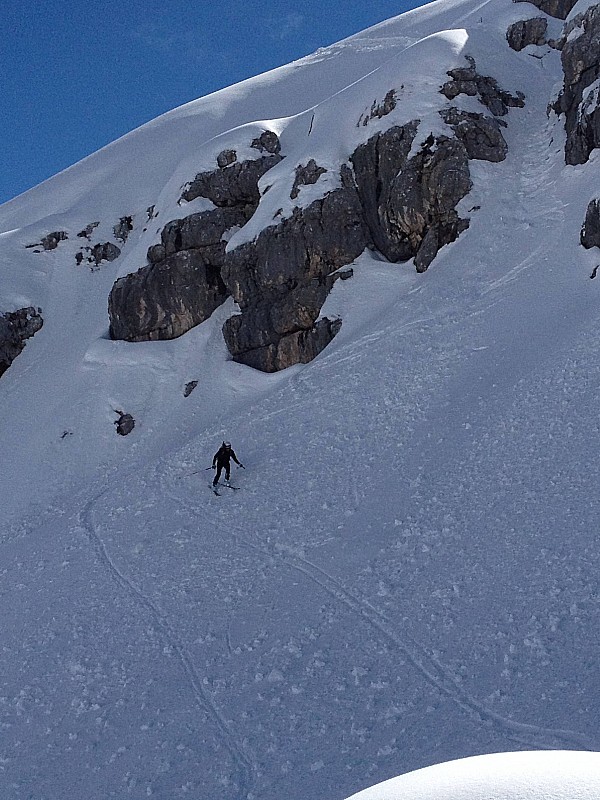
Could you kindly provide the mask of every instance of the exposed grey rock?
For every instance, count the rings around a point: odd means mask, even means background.
[[[593,199],[588,205],[584,224],[581,231],[580,238],[581,243],[585,248],[589,249],[593,247],[600,247],[600,199]]]
[[[397,95],[395,89],[391,89],[386,94],[384,100],[380,103],[374,100],[369,112],[360,116],[357,126],[361,125],[366,126],[371,120],[385,116],[392,112],[396,108],[397,102]]]
[[[469,159],[486,160],[492,162],[499,162],[505,160],[508,150],[508,146],[499,128],[507,126],[505,122],[492,117],[460,110],[453,107],[440,112],[445,122],[451,126],[458,139],[464,144]]]
[[[23,342],[14,327],[5,316],[0,316],[0,377],[5,372],[15,359],[21,352],[24,346]]]
[[[141,268],[137,273],[125,276],[116,281],[112,288],[109,298],[110,335],[112,339],[121,339],[133,342],[176,338],[203,321],[222,303],[226,296],[226,291],[220,276],[219,264],[223,259],[225,244],[221,243],[210,253],[203,250],[189,250],[177,252],[158,263]]]
[[[462,67],[451,70],[447,73],[452,80],[442,86],[441,91],[448,99],[452,100],[462,93],[468,96],[479,97],[480,102],[488,108],[494,116],[506,116],[509,107],[524,107],[524,95],[519,91],[515,96],[500,88],[496,80],[489,76],[482,76],[477,73],[475,61],[471,56],[466,57],[470,67]]]
[[[232,164],[229,168],[203,173],[199,173],[182,194],[182,199],[189,202],[199,197],[206,197],[219,207],[229,207],[249,205],[255,208],[259,201],[258,181],[263,175],[280,161],[282,157],[276,154],[271,154],[257,159]]]
[[[109,300],[110,336],[135,341],[175,337],[207,318],[230,293],[241,311],[226,322],[222,332],[234,360],[270,372],[313,359],[339,331],[342,321],[319,318],[323,304],[336,280],[350,277],[352,270],[340,271],[369,247],[377,247],[389,261],[405,261],[413,257],[416,270],[425,271],[441,247],[455,240],[469,225],[456,211],[457,203],[470,191],[469,157],[500,161],[507,153],[499,119],[449,108],[443,114],[457,138],[431,135],[411,157],[418,120],[377,134],[359,147],[340,171],[341,187],[260,232],[256,238],[225,254],[224,233],[247,222],[259,203],[257,181],[267,168],[281,159],[274,155],[197,175],[186,197],[201,196],[209,197],[218,208],[171,221],[162,229],[161,242],[148,249],[149,265],[115,283]],[[303,184],[316,182],[324,170],[313,160],[297,170],[295,192]],[[472,80],[477,94],[481,90],[473,63],[453,75],[457,83]]]
[[[133,216],[125,216],[120,218],[119,222],[113,227],[113,230],[115,238],[123,243],[127,241],[129,234],[133,229]]]
[[[234,360],[270,372],[312,359],[339,330],[341,322],[317,321],[321,308],[338,275],[333,274],[340,267],[352,262],[371,241],[356,191],[354,186],[337,189],[303,209],[296,209],[291,217],[261,232],[255,241],[246,243],[228,254],[223,269],[223,279],[243,312],[227,320],[224,326],[224,336]]]
[[[506,36],[510,47],[517,52],[530,45],[535,45],[539,46],[546,43],[547,21],[544,17],[538,17],[530,19],[518,21],[509,26]]]
[[[235,150],[231,149],[226,149],[219,153],[217,157],[217,163],[220,168],[225,168],[229,166],[237,161],[237,154]]]
[[[259,201],[257,182],[268,166],[278,162],[280,156],[271,155],[255,160],[239,163],[197,176],[188,199],[197,192],[215,202],[218,208],[170,221],[161,231],[161,242],[150,247],[147,254],[149,265],[116,281],[109,298],[110,334],[112,338],[138,341],[176,338],[209,317],[228,295],[221,273],[225,257],[225,233],[246,223],[255,211]]]
[[[184,397],[188,397],[198,385],[198,380],[187,382],[184,388]]]
[[[81,231],[76,235],[81,238],[86,238],[89,240],[93,232],[98,226],[101,223],[97,222],[94,222],[89,224]]]
[[[119,414],[119,419],[114,422],[118,435],[125,436],[132,432],[135,426],[135,421],[131,414],[120,411],[115,411],[115,413]]]
[[[586,163],[592,151],[600,145],[600,125],[599,92],[589,89],[600,76],[600,6],[596,5],[587,9],[585,13],[577,17],[568,28],[570,34],[562,47],[561,58],[564,75],[564,83],[562,92],[553,107],[558,114],[564,114],[566,135],[565,154],[566,163],[572,165]],[[579,35],[572,35],[577,28],[581,28]]]
[[[575,5],[578,0],[514,0],[514,2],[530,2],[540,10],[552,17],[565,20]]]
[[[257,149],[261,152],[265,152],[276,155],[279,155],[281,150],[281,144],[277,134],[272,131],[266,130],[258,137],[253,140],[250,147]]]
[[[325,168],[318,166],[314,159],[310,159],[306,165],[297,165],[295,172],[295,177],[292,189],[290,193],[290,198],[295,199],[298,197],[301,185],[311,185],[316,183],[321,175],[327,172]]]
[[[388,222],[387,215],[388,201],[393,192],[393,182],[405,167],[419,123],[415,121],[402,126],[395,126],[382,133],[378,133],[364,144],[358,147],[351,157],[359,197],[363,212],[375,246],[389,261],[401,261],[409,259],[416,251],[402,241],[398,241]],[[345,180],[349,180],[347,173]]]
[[[246,352],[241,360],[246,365],[265,372],[276,372],[294,364],[303,364],[308,363],[316,357],[333,339],[341,328],[342,324],[341,320],[331,320],[324,318],[316,322],[310,329],[302,330],[282,337],[275,343]],[[238,318],[234,317],[231,321]]]
[[[148,261],[152,264],[160,262],[166,258],[166,249],[164,244],[161,243],[150,246],[147,252],[147,257]]]
[[[77,252],[75,256],[77,265],[80,266],[84,261],[91,266],[92,270],[97,269],[102,261],[113,261],[120,256],[121,252],[120,248],[116,245],[110,242],[96,244],[92,247],[86,247]]]
[[[55,250],[60,242],[68,239],[68,234],[64,231],[56,231],[48,234],[43,238],[39,244],[31,245],[27,247],[32,247],[41,246],[46,251]]]
[[[178,251],[208,247],[217,245],[221,242],[224,232],[234,227],[243,226],[251,217],[254,207],[245,205],[237,208],[226,207],[204,212],[199,212],[182,219],[177,219],[167,223],[161,234],[162,246],[167,257]],[[160,255],[161,251],[157,249],[147,255],[151,262]]]
[[[107,261],[111,262],[115,260],[120,256],[121,252],[120,248],[116,245],[110,242],[103,243],[98,243],[91,248],[91,257],[97,266],[103,261]]]
[[[4,315],[12,325],[14,329],[22,340],[28,339],[34,336],[43,326],[43,321],[40,308],[37,308],[31,307],[25,307],[14,312],[9,312]]]
[[[13,312],[9,312],[0,316],[0,376],[4,373],[25,347],[25,342],[43,327],[42,311],[33,307],[26,307]]]
[[[356,150],[351,159],[354,168],[359,195],[375,246],[390,261],[404,261],[414,257],[417,271],[425,271],[440,247],[453,241],[468,227],[468,220],[459,219],[455,206],[471,189],[467,150],[461,141],[443,137],[429,137],[416,155],[407,160],[418,124],[414,122],[378,134]]]

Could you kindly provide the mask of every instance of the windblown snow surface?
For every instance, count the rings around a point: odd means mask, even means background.
[[[564,125],[545,110],[561,79],[560,54],[545,48],[510,51],[504,34],[511,21],[532,16],[532,6],[503,0],[439,0],[289,65],[172,111],[0,208],[0,311],[39,305],[46,322],[0,381],[0,576],[0,795],[6,800],[103,800],[107,798],[339,800],[385,779],[444,761],[500,751],[598,750],[600,710],[598,632],[599,492],[600,281],[588,280],[598,256],[579,245],[579,230],[598,185],[598,153],[584,166],[564,167]],[[360,141],[391,124],[420,118],[426,136],[446,101],[439,91],[449,68],[466,65],[467,54],[504,89],[524,92],[527,104],[507,115],[508,158],[500,164],[471,161],[473,188],[460,207],[471,228],[439,253],[426,274],[365,252],[355,263],[353,279],[337,282],[322,313],[343,317],[341,333],[313,363],[269,376],[230,361],[220,327],[236,309],[230,300],[212,318],[175,341],[132,344],[108,339],[107,297],[115,278],[141,267],[165,223],[201,206],[178,207],[181,187],[226,147],[248,143],[264,126],[279,131],[286,159],[276,168],[279,177],[251,222],[229,244],[251,237],[288,194],[295,166],[312,156],[332,173]],[[93,270],[75,264],[79,230],[98,220],[97,239],[104,242],[121,216],[134,215],[134,227],[119,259]],[[211,494],[211,456],[226,437],[247,469],[233,474],[239,490]],[[363,128],[355,123],[393,87],[400,98],[394,113]],[[56,250],[37,253],[26,246],[59,229],[70,233]],[[137,425],[127,438],[115,434],[115,409],[132,413]],[[304,205],[328,187],[325,179],[299,193]],[[482,111],[475,98],[461,98],[464,107]],[[199,384],[188,398],[182,390],[193,379]]]

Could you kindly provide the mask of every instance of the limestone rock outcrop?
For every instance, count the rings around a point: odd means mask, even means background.
[[[441,92],[452,100],[462,93],[480,98],[483,114],[447,106],[440,112],[448,128],[448,135],[420,135],[418,147],[415,140],[421,124],[418,119],[377,132],[358,147],[340,168],[339,186],[305,206],[295,206],[280,218],[281,209],[254,239],[226,251],[231,232],[245,226],[260,204],[259,179],[282,159],[278,137],[268,130],[250,144],[263,155],[249,161],[238,161],[236,150],[223,150],[217,157],[217,170],[200,173],[183,190],[182,201],[208,198],[216,208],[167,222],[161,233],[161,241],[148,249],[148,265],[116,282],[109,297],[110,336],[131,341],[174,338],[205,319],[230,295],[239,306],[239,312],[226,321],[222,332],[233,359],[269,373],[312,360],[340,330],[342,321],[321,316],[323,305],[342,269],[370,247],[394,263],[413,259],[417,272],[425,271],[443,246],[453,242],[469,226],[469,220],[460,216],[456,207],[472,188],[469,161],[476,158],[498,163],[506,157],[507,146],[501,130],[507,125],[501,118],[511,106],[522,106],[525,100],[501,89],[493,78],[479,75],[471,58],[467,66],[451,70]],[[317,183],[327,170],[312,157],[296,166],[290,199],[302,198],[302,187]],[[373,105],[373,120],[393,112],[398,97],[390,90],[381,107]]]
[[[227,232],[243,226],[253,214],[259,201],[258,179],[281,159],[275,152],[244,163],[232,159],[236,151],[229,150],[219,154],[221,166],[216,170],[198,174],[183,192],[183,199],[190,201],[200,196],[211,200],[217,208],[170,221],[162,230],[160,243],[150,247],[147,254],[148,264],[137,271],[116,281],[109,296],[110,337],[116,339],[139,341],[176,338],[209,317],[229,295],[220,274],[224,264]],[[267,137],[259,144],[263,149],[276,147],[272,137]]]
[[[346,176],[345,185],[302,209],[295,209],[291,217],[262,231],[255,241],[246,243],[228,253],[222,275],[228,289],[240,307],[241,313],[229,319],[224,326],[225,340],[234,359],[267,372],[275,371],[297,363],[307,363],[328,344],[339,329],[340,322],[318,318],[322,306],[337,277],[334,271],[354,260],[365,249],[370,239],[356,190]]]
[[[578,0],[514,0],[514,2],[530,2],[541,11],[554,18],[565,20],[575,5]]]
[[[0,316],[0,376],[8,369],[16,357],[21,353],[25,346],[25,342],[41,329],[43,325],[41,310],[33,307],[26,307],[13,312],[9,312]]]
[[[466,147],[458,140],[447,137],[429,137],[414,156],[408,158],[418,124],[413,122],[401,127],[394,127],[374,136],[358,148],[351,157],[359,197],[375,247],[390,261],[405,261],[414,257],[417,271],[424,272],[442,246],[455,240],[460,233],[468,227],[468,220],[459,219],[455,207],[471,188]]]
[[[536,17],[531,19],[518,21],[509,26],[506,36],[510,47],[514,50],[518,52],[530,45],[540,46],[546,43],[547,25],[547,19],[543,17]]]
[[[256,159],[240,162],[236,161],[216,170],[200,173],[195,177],[182,193],[182,200],[189,202],[199,197],[204,197],[210,200],[218,207],[230,207],[257,206],[260,198],[258,187],[258,182],[263,175],[278,163],[282,157],[277,153],[270,153]]]
[[[594,247],[600,247],[600,199],[592,199],[588,205],[586,212],[585,220],[581,231],[580,238],[581,244],[587,249]]]
[[[457,68],[449,71],[448,75],[451,79],[442,86],[441,92],[451,101],[461,94],[479,98],[480,102],[495,116],[503,116],[507,114],[510,107],[524,107],[524,95],[518,91],[516,96],[501,88],[493,77],[480,75],[477,71],[475,62],[472,57],[466,56],[469,66]]]
[[[592,151],[600,145],[600,87],[598,83],[600,76],[600,5],[594,5],[573,19],[565,28],[561,57],[564,75],[564,85],[559,97],[553,107],[558,114],[564,114],[566,135],[565,154],[566,163],[572,165],[586,163]]]
[[[493,162],[499,162],[505,160],[508,150],[508,146],[501,132],[501,127],[506,127],[506,123],[502,120],[482,114],[463,111],[452,107],[441,112],[442,118],[453,130],[455,134],[465,147],[469,159],[482,160]]]

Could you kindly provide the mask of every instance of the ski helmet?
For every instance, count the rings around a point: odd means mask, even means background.
[[[229,442],[223,442],[223,446],[228,449],[232,448],[231,447],[231,443]]]

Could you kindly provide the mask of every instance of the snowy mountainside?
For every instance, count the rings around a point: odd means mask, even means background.
[[[173,111],[0,208],[1,312],[39,306],[44,322],[0,379],[2,470],[0,474],[3,620],[0,783],[5,798],[206,798],[345,797],[392,776],[449,759],[507,750],[598,750],[597,662],[598,480],[596,395],[600,377],[595,250],[580,246],[580,229],[597,188],[597,151],[586,163],[565,167],[565,121],[547,109],[562,87],[561,52],[545,44],[512,51],[505,36],[510,23],[545,14],[526,3],[437,1],[289,65]],[[231,296],[206,320],[175,340],[134,342],[110,340],[107,302],[114,282],[138,270],[168,222],[213,206],[204,196],[182,203],[182,188],[232,148],[241,160],[258,156],[249,143],[267,129],[278,134],[284,158],[259,180],[260,200],[246,226],[228,232],[230,252],[259,238],[276,211],[292,219],[295,167],[312,159],[329,171],[300,189],[295,208],[303,209],[340,185],[338,168],[370,135],[420,119],[414,152],[428,136],[451,134],[438,112],[450,102],[439,92],[451,69],[469,68],[468,56],[505,91],[526,98],[504,116],[505,159],[469,161],[471,189],[456,206],[469,227],[438,251],[428,270],[419,275],[411,262],[391,263],[369,247],[352,261],[353,277],[334,282],[320,314],[343,321],[338,334],[312,362],[268,375],[231,360],[221,328],[237,309]],[[247,469],[233,472],[238,491],[209,492],[211,455],[228,438]],[[393,87],[398,91],[396,107],[357,126]],[[122,410],[136,418],[132,434],[118,437],[113,424]],[[477,96],[461,94],[455,103],[465,114],[485,111]],[[93,247],[108,242],[121,250],[116,260],[95,259]],[[561,36],[562,21],[548,16],[548,38]],[[45,250],[43,238],[61,230],[69,236]],[[114,227],[130,217],[132,228],[118,238]],[[589,7],[576,4],[566,24]]]

